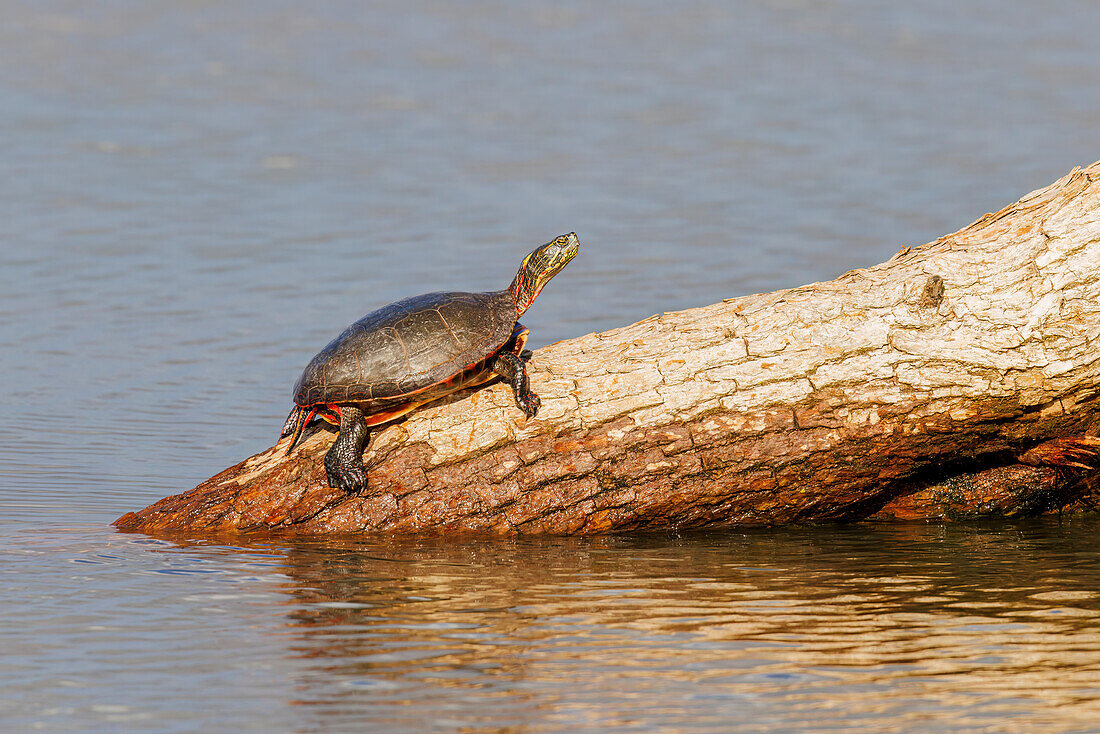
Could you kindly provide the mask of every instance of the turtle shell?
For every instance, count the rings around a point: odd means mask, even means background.
[[[403,299],[368,314],[350,326],[310,361],[294,388],[294,402],[300,406],[336,403],[377,403],[380,407],[455,377],[468,368],[496,354],[512,337],[517,318],[515,305],[508,291],[486,293],[438,292]]]

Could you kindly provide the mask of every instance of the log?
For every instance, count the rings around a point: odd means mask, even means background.
[[[543,398],[537,418],[524,422],[506,385],[496,383],[425,407],[375,433],[365,454],[369,488],[357,496],[328,488],[321,460],[335,434],[320,428],[287,457],[282,443],[247,459],[197,486],[115,521],[121,530],[210,532],[279,530],[305,533],[374,532],[604,533],[616,531],[758,525],[861,518],[970,517],[1091,506],[1071,469],[1022,464],[1016,456],[1042,443],[1055,464],[1087,465],[1048,440],[1091,435],[1100,411],[1100,161],[932,243],[902,250],[884,264],[846,273],[831,281],[659,315],[625,327],[551,344],[537,351],[531,363],[532,388]],[[1086,454],[1096,439],[1073,438]]]

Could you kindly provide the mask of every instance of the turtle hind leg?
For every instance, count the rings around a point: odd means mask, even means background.
[[[525,361],[511,351],[504,351],[496,356],[492,364],[492,370],[498,374],[512,386],[516,404],[529,420],[536,415],[541,403],[539,397],[530,390]]]
[[[308,410],[300,406],[296,405],[289,415],[284,425],[280,438],[282,438],[288,435],[294,435],[284,454],[287,455],[292,451],[299,442],[303,434],[304,430],[316,413],[316,408]]]
[[[302,410],[301,406],[295,405],[290,412],[281,431],[280,438],[283,438],[295,431],[298,424],[299,417]]]
[[[340,417],[339,435],[325,456],[324,461],[329,486],[355,494],[367,486],[367,474],[362,461],[362,452],[369,436],[369,431],[362,412],[359,408],[352,406],[339,406],[337,411]]]

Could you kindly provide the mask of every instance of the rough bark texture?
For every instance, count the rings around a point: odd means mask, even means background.
[[[552,344],[538,351],[532,362],[532,387],[543,399],[538,418],[525,423],[506,386],[498,384],[427,407],[374,434],[365,456],[371,486],[354,497],[327,487],[321,459],[334,437],[320,429],[287,458],[278,446],[252,457],[187,492],[118,519],[121,529],[215,531],[286,529],[315,533],[376,531],[399,532],[591,533],[637,529],[731,526],[864,517],[958,517],[1050,510],[1080,500],[1081,481],[1067,481],[1067,470],[1016,463],[1015,455],[1049,438],[1090,433],[1100,415],[1100,172],[1098,162],[928,245],[904,249],[883,265],[849,272],[835,280],[659,316],[622,328]]]

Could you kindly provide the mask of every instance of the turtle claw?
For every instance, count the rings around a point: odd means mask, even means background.
[[[527,419],[534,418],[541,404],[540,398],[531,391],[527,391],[526,394],[516,394],[516,404],[524,413]]]

